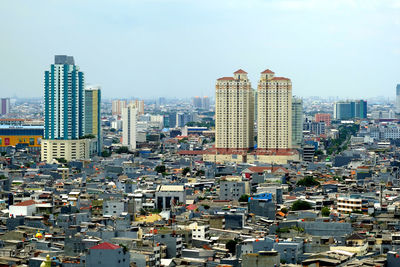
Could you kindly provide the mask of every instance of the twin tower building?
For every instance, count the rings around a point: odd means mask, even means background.
[[[292,159],[296,159],[298,155],[292,148],[292,84],[290,79],[282,77],[276,77],[274,72],[268,69],[262,72],[258,85],[257,90],[253,90],[247,74],[244,70],[240,69],[235,72],[233,77],[223,77],[218,79],[216,83],[216,136],[215,151],[204,156],[205,160],[249,162],[249,163],[258,161],[282,163]],[[256,128],[257,134],[254,133]]]

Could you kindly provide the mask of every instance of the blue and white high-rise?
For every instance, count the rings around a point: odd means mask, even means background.
[[[85,134],[84,131],[84,73],[79,70],[79,67],[75,65],[73,57],[64,55],[56,55],[54,64],[51,63],[50,70],[45,71],[44,83],[45,123],[44,139],[53,140],[67,140],[78,139]]]

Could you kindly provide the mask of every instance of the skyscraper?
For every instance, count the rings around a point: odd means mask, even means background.
[[[292,84],[290,79],[282,77],[275,77],[273,72],[268,69],[261,73],[261,77],[258,86],[258,117],[257,121],[258,125],[258,150],[267,150],[290,149],[292,148]]]
[[[128,149],[132,151],[136,149],[136,131],[137,113],[137,109],[135,105],[131,103],[128,106],[122,109],[122,129],[123,127],[122,134],[122,143],[123,145],[128,147]]]
[[[10,111],[10,98],[1,98],[0,105],[0,115],[5,115],[9,113]]]
[[[49,71],[45,71],[44,84],[45,124],[44,139],[57,140],[66,140],[77,139],[84,135],[84,95],[83,91],[84,85],[84,75],[75,64],[72,56],[56,55],[54,64],[51,65]]]
[[[136,106],[138,111],[138,115],[144,115],[144,101],[142,100],[135,100],[135,106]]]
[[[85,133],[86,135],[90,134],[95,136],[97,139],[97,151],[100,156],[102,149],[102,145],[101,122],[101,90],[99,86],[92,86],[88,87],[84,90],[85,94]]]
[[[192,99],[193,103],[193,106],[196,108],[202,108],[202,98],[201,98],[198,96],[197,96]]]
[[[215,146],[218,150],[241,151],[246,151],[254,147],[254,97],[250,82],[245,71],[240,69],[234,73],[234,77],[227,77],[219,78],[216,83],[216,139]]]
[[[49,71],[45,71],[44,84],[44,109],[45,117],[44,138],[41,144],[41,159],[49,163],[61,158],[67,161],[85,159],[90,158],[92,139],[81,139],[85,133],[85,118],[84,114],[85,110],[84,91],[84,75],[75,64],[72,56],[60,55],[56,55],[54,64],[51,65]]]
[[[293,148],[300,148],[303,142],[303,103],[302,99],[294,97],[292,99],[292,144]]]
[[[210,106],[210,100],[208,96],[204,96],[202,100],[202,108],[205,110],[209,110]]]
[[[400,114],[400,84],[397,84],[396,89],[396,107],[395,112],[396,114]]]
[[[316,114],[315,115],[314,121],[315,120],[317,122],[325,122],[325,125],[329,127],[331,124],[331,115],[328,113],[318,113]]]

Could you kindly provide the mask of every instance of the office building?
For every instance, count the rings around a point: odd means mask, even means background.
[[[97,151],[100,156],[102,149],[102,143],[101,120],[101,91],[100,87],[96,86],[92,86],[85,89],[85,135],[92,135],[96,137],[97,141]]]
[[[268,69],[261,73],[261,77],[258,86],[258,117],[257,121],[258,125],[258,150],[273,150],[292,149],[292,84],[290,79],[282,77],[275,77],[274,72]]]
[[[5,115],[9,113],[10,111],[10,98],[1,98],[0,103],[0,115]]]
[[[216,138],[215,147],[220,151],[246,151],[254,147],[254,97],[252,88],[246,72],[240,69],[234,73],[234,77],[227,77],[219,78],[216,83]]]
[[[97,153],[97,142],[92,142],[92,139],[83,139],[59,140],[44,139],[41,143],[41,160],[48,163],[52,163],[56,160],[63,159],[67,161],[73,161],[78,160],[87,159],[93,154]]]
[[[303,103],[302,99],[294,97],[292,99],[292,147],[295,148],[299,148],[302,146],[303,140]]]
[[[77,139],[84,135],[84,75],[75,64],[72,56],[56,55],[54,64],[51,65],[49,71],[45,71],[44,88],[44,101],[45,125],[44,138],[54,140],[66,140]]]
[[[113,100],[112,103],[112,115],[121,115],[122,113],[122,109],[126,107],[127,105],[127,104],[126,100]]]
[[[327,113],[317,113],[314,118],[315,122],[325,122],[325,126],[329,127],[331,124],[331,115]]]
[[[334,108],[334,118],[337,120],[345,120],[357,118],[358,119],[363,119],[367,118],[367,101],[363,100],[358,100],[356,101],[340,101],[335,103]]]
[[[122,137],[123,135],[122,145],[128,147],[128,149],[132,151],[136,149],[136,133],[137,113],[137,109],[135,105],[131,103],[126,107],[122,109]]]

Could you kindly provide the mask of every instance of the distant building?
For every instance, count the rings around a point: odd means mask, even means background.
[[[144,115],[144,101],[142,100],[135,100],[135,105],[138,111],[138,115]]]
[[[193,98],[193,107],[198,108],[202,108],[202,98],[201,98],[198,96],[197,96]]]
[[[290,149],[292,148],[292,84],[290,79],[282,77],[275,77],[275,73],[268,69],[261,73],[261,77],[258,86],[258,131],[257,146],[258,150],[267,150]]]
[[[244,254],[242,257],[242,266],[250,267],[254,267],[275,266],[280,266],[280,256],[279,252],[275,251],[259,251],[258,253],[254,253]]]
[[[136,148],[136,133],[137,113],[137,109],[135,105],[131,104],[130,103],[127,107],[122,109],[122,129],[123,127],[122,133],[123,137],[122,141],[122,145],[127,146],[129,150],[135,150]]]
[[[254,97],[252,88],[246,72],[240,69],[234,73],[234,77],[227,77],[219,78],[216,83],[216,139],[215,146],[217,149],[246,151],[254,147]]]
[[[239,198],[243,195],[247,194],[248,195],[250,194],[250,190],[249,181],[242,181],[242,179],[240,176],[236,177],[225,177],[221,178],[220,183],[220,200],[239,200]]]
[[[55,160],[60,159],[64,159],[67,161],[72,161],[77,160],[88,159],[95,153],[97,153],[97,142],[94,142],[90,139],[84,139],[62,140],[47,140],[43,139],[41,143],[41,160],[51,164]]]
[[[328,128],[331,124],[331,115],[327,113],[319,113],[315,114],[315,121],[318,122],[325,122],[325,124]]]
[[[396,114],[400,114],[400,84],[397,84],[396,89],[396,111],[395,109]]]
[[[210,100],[208,96],[204,96],[202,100],[202,108],[205,110],[209,110],[210,108]]]
[[[102,143],[101,120],[101,92],[100,87],[89,87],[85,89],[85,133],[86,135],[90,134],[95,136],[97,140],[97,151],[100,156],[102,149]]]
[[[303,102],[300,98],[293,97],[292,102],[292,147],[295,148],[300,148],[303,142]]]
[[[184,188],[184,186],[180,185],[159,185],[156,190],[155,196],[156,200],[156,207],[159,209],[169,209],[174,208],[172,207],[179,204],[177,203],[186,203],[186,196]]]
[[[99,267],[103,266],[106,267],[110,266],[125,267],[130,267],[130,256],[129,251],[125,250],[121,247],[110,243],[105,242],[90,248],[88,253],[86,256],[86,267]]]
[[[10,111],[10,98],[1,98],[0,101],[0,115],[5,115],[9,113]]]
[[[360,119],[364,119],[367,118],[367,101],[363,100],[358,100],[356,101],[344,101],[336,102],[334,105],[334,118],[337,120],[346,120],[356,118]]]
[[[112,115],[121,115],[122,113],[122,109],[125,108],[126,108],[127,104],[126,100],[113,100],[112,103]]]

